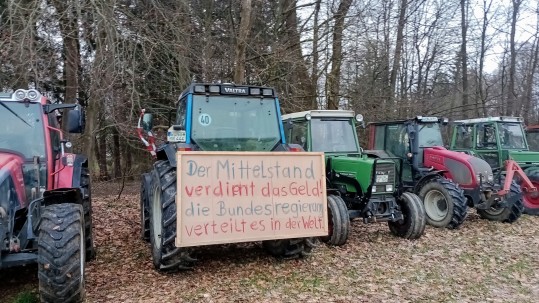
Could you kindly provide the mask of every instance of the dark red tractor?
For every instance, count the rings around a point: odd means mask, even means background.
[[[68,111],[64,116],[65,129],[71,133],[82,133],[84,126],[84,117],[81,106],[76,104],[52,104],[36,90],[20,90],[10,93],[0,93],[0,199],[0,269],[37,263],[38,271],[40,301],[45,302],[81,302],[84,297],[84,282],[85,262],[95,257],[92,234],[90,180],[87,157],[81,155],[69,153],[65,149],[71,147],[71,143],[64,139],[59,123],[60,111]]]

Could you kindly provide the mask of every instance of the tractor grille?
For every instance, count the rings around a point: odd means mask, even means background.
[[[377,163],[375,169],[376,169],[375,184],[376,185],[385,185],[389,184],[394,185],[395,183],[395,177],[396,173],[395,164],[393,163]],[[377,182],[377,176],[381,176],[384,175],[388,175],[388,177],[387,182]]]

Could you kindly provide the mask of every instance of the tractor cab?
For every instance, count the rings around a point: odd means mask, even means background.
[[[539,165],[539,153],[530,152],[523,127],[523,119],[519,117],[489,117],[487,118],[481,118],[462,120],[458,120],[454,122],[452,139],[451,144],[451,149],[475,154],[487,161],[494,169],[498,169],[503,168],[505,160],[510,159],[517,161],[524,169],[531,164],[535,165]]]
[[[36,90],[24,90],[20,89],[12,93],[0,93],[0,120],[2,124],[0,131],[0,155],[12,155],[19,159],[22,164],[25,188],[25,197],[18,197],[23,205],[29,201],[41,197],[44,191],[52,189],[55,182],[60,182],[56,173],[63,165],[59,160],[65,155],[64,148],[72,145],[64,140],[58,119],[59,110],[75,108],[69,112],[69,122],[68,131],[72,133],[81,133],[84,126],[82,117],[81,106],[74,104],[52,104]]]
[[[167,146],[176,146],[181,149],[190,150],[217,151],[263,151],[286,150],[280,114],[280,107],[274,89],[266,87],[250,86],[237,86],[233,84],[192,84],[180,95],[177,106],[176,117],[167,132]],[[152,118],[150,113],[144,113],[139,126],[139,136],[141,136],[140,127],[151,136]]]
[[[443,140],[440,125],[449,123],[447,118],[417,116],[416,118],[407,120],[400,120],[388,122],[369,123],[369,149],[374,150],[382,150],[392,157],[396,157],[404,160],[403,171],[403,179],[409,182],[416,178],[420,177],[425,168],[424,164],[425,156],[425,150],[430,148],[443,149]]]

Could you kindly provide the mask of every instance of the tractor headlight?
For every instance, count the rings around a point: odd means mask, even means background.
[[[39,96],[39,92],[37,90],[33,89],[32,89],[28,91],[27,94],[28,99],[32,101],[36,101],[37,100]]]
[[[24,90],[20,89],[16,91],[15,92],[15,99],[19,101],[24,100],[26,96],[26,92]]]
[[[372,191],[373,193],[376,192],[377,188],[376,186],[372,186]]]
[[[494,181],[494,177],[492,173],[490,173],[489,175],[488,173],[487,180],[488,182],[492,182]]]
[[[386,191],[389,192],[393,192],[394,188],[393,189],[393,185],[389,184],[387,185],[386,186]]]

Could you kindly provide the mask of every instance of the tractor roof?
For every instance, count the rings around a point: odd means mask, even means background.
[[[471,119],[457,120],[453,123],[472,124],[490,122],[519,122],[519,123],[524,121],[522,117],[497,116],[499,117],[493,117],[477,118]]]
[[[448,119],[446,118],[437,117],[433,116],[417,116],[413,118],[396,120],[391,121],[373,122],[367,123],[370,125],[379,125],[398,124],[402,124],[407,122],[414,121],[425,123],[433,123],[431,122],[440,123],[448,123]]]
[[[354,118],[354,111],[348,110],[311,110],[309,111],[305,111],[293,113],[282,115],[283,120],[289,119],[304,118],[308,115],[312,117],[316,117],[339,118]]]
[[[266,87],[249,85],[238,85],[231,83],[192,83],[182,92],[179,98],[180,99],[188,94],[209,95],[231,95],[242,96],[265,97],[275,98],[276,94],[274,89],[270,87]]]
[[[0,101],[25,101],[46,104],[46,98],[42,96],[40,92],[34,89],[26,90],[22,89],[18,89],[12,93],[0,93]]]

